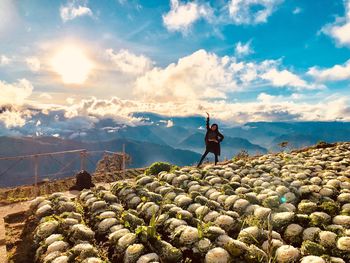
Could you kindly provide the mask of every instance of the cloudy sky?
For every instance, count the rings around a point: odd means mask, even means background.
[[[71,1],[13,0],[0,0],[0,125],[7,128],[23,126],[39,112],[46,114],[59,110],[64,112],[66,118],[82,117],[95,119],[109,117],[128,124],[134,124],[140,121],[130,116],[134,112],[152,112],[174,116],[201,114],[208,110],[216,118],[228,124],[237,124],[252,121],[350,120],[350,0],[217,0],[213,1],[203,0],[75,0]]]

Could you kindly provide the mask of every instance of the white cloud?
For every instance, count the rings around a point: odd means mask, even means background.
[[[265,103],[269,103],[273,102],[276,98],[277,96],[272,95],[262,92],[264,93],[260,93],[257,98],[257,100],[262,102]]]
[[[195,1],[191,2],[183,3],[183,4],[178,0],[170,0],[171,8],[169,12],[163,15],[163,22],[166,27],[169,31],[180,31],[184,33],[188,31],[192,24],[202,18],[210,19],[213,13],[213,11],[209,5],[200,4]]]
[[[0,108],[0,124],[2,124],[7,128],[20,127],[24,126],[26,122],[26,111],[16,110],[11,110],[7,109],[3,111]]]
[[[229,10],[229,14],[231,18],[235,24],[256,24],[263,23],[267,22],[268,17],[272,15],[272,13],[276,10],[277,6],[283,2],[283,0],[231,0],[228,5]]]
[[[287,70],[284,70],[280,71],[274,68],[261,75],[261,78],[270,81],[272,85],[276,86],[277,87],[286,87],[286,86],[305,89],[313,89],[317,88],[316,86],[308,84],[307,82],[295,74]]]
[[[342,65],[336,65],[330,68],[325,69],[321,69],[317,67],[313,67],[309,69],[308,74],[315,78],[316,80],[321,82],[326,81],[335,81],[350,80],[350,60],[349,60]]]
[[[68,97],[66,100],[67,103],[69,104],[73,104],[75,101],[75,99],[71,97]]]
[[[178,60],[177,64],[173,63],[164,68],[160,68],[156,67],[137,79],[136,82],[135,94],[148,100],[157,101],[164,101],[175,100],[173,101],[194,100],[200,98],[224,98],[227,91],[233,91],[236,86],[232,75],[229,69],[230,62],[230,57],[218,57],[216,54],[208,53],[204,50],[199,50],[188,56],[182,58]]]
[[[117,52],[116,52],[112,49],[107,49],[105,53],[106,53],[107,59],[113,62],[113,64],[116,68],[117,71],[134,75],[139,75],[144,73],[152,68],[154,64],[152,60],[145,56],[141,55],[136,55],[128,51],[123,49]]]
[[[65,6],[61,6],[60,11],[60,15],[63,22],[68,22],[66,21],[72,20],[78,17],[83,16],[93,16],[93,13],[91,9],[87,7],[85,2],[83,1],[81,6],[78,2],[80,1],[76,1],[75,0],[68,2]]]
[[[33,88],[32,84],[27,80],[25,79],[21,79],[16,83],[14,83],[10,84],[0,80],[0,105],[22,105],[27,98],[32,94]]]
[[[48,93],[42,93],[39,95],[39,99],[40,98],[48,100],[52,100],[52,96]]]
[[[40,60],[36,57],[28,57],[30,58],[26,58],[26,63],[28,67],[31,71],[36,72],[40,70],[40,66],[41,66]]]
[[[336,40],[338,44],[345,46],[349,46],[350,48],[350,0],[344,0],[345,10],[345,17],[337,18],[334,23],[328,24],[322,28],[322,32],[330,36]]]
[[[131,125],[140,124],[141,120],[138,118],[132,117],[130,114],[137,111],[138,104],[134,101],[122,100],[116,97],[113,97],[109,100],[103,100],[92,97],[92,98],[80,100],[79,102],[63,108],[65,111],[65,118],[83,117],[87,117],[94,122],[102,118],[111,118],[123,124]]]
[[[102,118],[112,118],[118,122],[130,125],[139,125],[143,123],[142,119],[132,117],[132,113],[137,112],[152,112],[167,116],[191,116],[200,114],[206,111],[210,112],[215,119],[219,119],[228,124],[261,121],[329,121],[339,119],[350,121],[350,112],[349,99],[337,96],[327,97],[323,98],[317,103],[295,102],[291,97],[275,96],[263,93],[258,96],[258,101],[238,103],[240,102],[230,102],[223,100],[218,100],[214,102],[205,101],[185,102],[144,102],[133,100],[124,100],[114,97],[108,100],[102,100],[94,98],[83,100],[79,103],[70,106],[65,109],[67,118],[74,118],[78,116],[92,118],[91,121],[95,121]],[[166,123],[171,126],[171,122]]]
[[[221,57],[213,53],[209,53],[204,50],[198,50],[192,54],[179,59],[177,63],[173,63],[164,68],[156,67],[137,78],[134,91],[134,94],[140,98],[150,101],[189,101],[211,99],[226,98],[229,93],[250,89],[255,89],[262,86],[285,87],[289,87],[297,89],[308,89],[323,88],[323,85],[316,86],[307,82],[297,75],[281,67],[279,60],[266,60],[258,63],[254,62],[237,61],[236,57],[231,57],[227,56]]]
[[[253,50],[251,47],[251,41],[249,41],[246,43],[238,42],[235,47],[235,52],[236,56],[241,57],[246,56],[255,52]]]
[[[0,66],[8,65],[11,61],[12,60],[8,57],[4,55],[1,55],[0,58]]]
[[[300,7],[296,7],[293,11],[292,13],[296,15],[296,14],[300,14],[302,11],[302,9]]]

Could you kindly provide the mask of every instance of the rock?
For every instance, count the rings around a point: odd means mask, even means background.
[[[272,209],[273,208],[277,208],[280,204],[280,200],[278,196],[269,196],[271,197],[267,197],[263,202],[263,204],[264,206]]]
[[[301,243],[302,239],[303,227],[298,224],[292,224],[288,225],[284,233],[284,238],[288,243],[297,245]]]
[[[330,263],[346,263],[343,259],[336,257],[330,257]]]
[[[136,262],[137,263],[146,263],[155,262],[159,262],[159,256],[155,253],[148,253],[150,254],[146,254],[140,257]]]
[[[273,213],[272,216],[272,224],[274,228],[278,229],[291,223],[292,223],[295,217],[295,214],[292,212],[281,212],[279,213]]]
[[[340,237],[337,242],[337,248],[343,251],[345,251],[350,252],[350,237]]]
[[[124,263],[135,263],[140,257],[144,252],[145,250],[145,248],[143,244],[132,244],[134,245],[130,245],[126,250],[124,256]]]
[[[93,213],[99,210],[101,210],[107,208],[107,203],[104,201],[96,201],[92,203],[91,208],[91,212]]]
[[[269,240],[264,241],[262,245],[262,249],[267,253],[268,253],[268,250],[271,249],[272,253],[274,254],[277,249],[282,246],[283,246],[283,242],[281,240],[277,239],[272,239],[271,242],[271,248],[268,247],[270,246]]]
[[[215,248],[214,248],[208,251],[205,257],[204,263],[229,263],[230,261],[230,256],[228,252],[224,249],[219,247]]]
[[[61,241],[55,241],[48,246],[47,249],[47,253],[51,253],[56,251],[60,251],[60,252],[64,251],[68,248],[69,244],[66,242],[59,240]]]
[[[333,218],[333,223],[335,224],[344,226],[350,228],[350,216],[344,215],[338,215]]]
[[[264,231],[256,226],[251,226],[253,227],[249,227],[242,230],[240,232],[237,239],[247,244],[256,244],[256,242],[260,242],[259,243],[263,240],[264,236]]]
[[[60,234],[53,234],[51,235],[45,239],[45,245],[49,246],[51,244],[56,241],[59,241],[64,239],[62,235]]]
[[[297,262],[300,257],[300,253],[298,249],[292,246],[286,245],[282,245],[284,246],[281,246],[277,249],[275,254],[276,260],[279,263],[290,263]]]
[[[58,257],[54,259],[51,263],[68,263],[69,261],[69,260],[68,256],[63,255],[63,256]]]
[[[334,248],[336,246],[336,242],[337,236],[336,234],[330,231],[322,231],[319,233],[319,237],[320,245],[321,245],[327,248]]]
[[[236,211],[240,213],[244,212],[244,211],[248,206],[251,203],[245,199],[239,199],[234,203],[233,207]]]
[[[83,241],[92,241],[94,238],[94,233],[91,229],[86,226],[82,224],[78,224],[71,227],[71,239],[75,241],[75,242],[80,240]]]
[[[305,256],[307,257],[303,257],[300,262],[301,263],[326,263],[326,261],[320,257],[316,256]]]
[[[97,228],[98,233],[103,234],[108,232],[111,227],[118,224],[119,223],[117,219],[115,218],[105,218],[99,223]]]
[[[296,211],[296,207],[293,204],[289,203],[282,203],[279,207],[279,211],[282,212],[294,212]]]
[[[231,217],[227,215],[219,215],[214,222],[214,224],[220,227],[226,231],[226,232],[230,232],[235,226],[235,220]]]
[[[329,224],[331,220],[331,216],[324,212],[314,212],[310,215],[311,223],[314,226],[320,226],[327,225]]]
[[[306,228],[303,232],[303,239],[304,241],[308,240],[310,241],[314,241],[321,231],[321,229],[317,227],[309,227],[311,228]]]
[[[262,207],[259,207],[255,208],[254,212],[254,216],[258,218],[259,219],[266,219],[269,214],[270,214],[271,210],[270,208]]]
[[[230,254],[231,255],[235,257],[238,256],[240,256],[245,253],[249,250],[249,247],[243,242],[230,238],[226,243],[222,242],[221,244]]]
[[[337,198],[338,202],[343,203],[350,203],[350,193],[342,193],[340,194],[339,194]]]
[[[126,251],[125,250],[126,248],[134,243],[136,243],[135,242],[137,238],[136,234],[132,233],[128,233],[120,238],[119,239],[116,247],[118,252]]]
[[[128,229],[124,228],[121,229],[117,230],[110,234],[109,237],[110,242],[114,243],[112,244],[117,244],[118,240],[125,235],[131,232]]]
[[[198,229],[193,227],[188,226],[186,227],[185,227],[180,236],[180,243],[186,246],[186,245],[190,245],[198,241],[199,237]]]
[[[53,220],[51,221],[45,222],[39,225],[36,230],[36,237],[40,239],[41,240],[48,237],[55,232],[58,228],[59,224],[57,221]]]
[[[306,201],[305,200],[301,201],[298,205],[298,209],[300,213],[305,214],[310,214],[316,211],[317,209],[317,204],[310,201]]]
[[[39,219],[43,217],[48,216],[52,214],[53,214],[53,210],[51,206],[52,205],[47,204],[45,205],[44,205],[38,209],[37,210],[35,214]]]
[[[195,243],[195,248],[198,250],[195,252],[200,253],[207,253],[211,247],[212,245],[211,241],[209,239],[205,238],[202,239]]]
[[[98,251],[94,246],[89,243],[84,242],[76,245],[71,249],[72,252],[75,257],[79,257],[80,259],[84,259],[90,257],[94,257],[98,255]]]
[[[262,250],[258,248],[258,247],[254,245],[250,245],[248,251],[245,253],[244,257],[249,263],[250,261],[257,262],[266,262],[267,258],[267,254]]]

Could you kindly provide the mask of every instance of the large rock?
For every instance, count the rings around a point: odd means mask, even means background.
[[[300,253],[298,249],[292,246],[287,245],[283,245],[276,250],[276,255],[275,253],[276,261],[279,263],[290,263],[297,262],[297,261],[300,257]]]

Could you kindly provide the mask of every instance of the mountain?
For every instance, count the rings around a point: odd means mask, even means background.
[[[333,142],[346,141],[350,141],[350,122],[315,122],[252,122],[242,125],[244,126],[222,129],[223,133],[230,136],[245,138],[253,143],[258,144],[270,150],[275,150],[278,146],[277,144],[283,141],[291,141],[290,145],[293,147],[298,148],[298,146],[310,146],[316,142],[321,141]],[[301,144],[299,140],[305,141]]]
[[[267,152],[266,149],[258,145],[250,143],[248,140],[240,138],[234,137],[225,136],[224,140],[221,144],[221,157],[231,159],[235,155],[242,150],[246,150],[250,154],[258,154],[256,153],[262,154]],[[196,132],[185,139],[181,142],[180,142],[178,147],[183,149],[187,149],[193,151],[201,153],[204,151],[205,147],[204,137],[204,133]]]
[[[189,165],[197,162],[201,155],[190,151],[178,149],[165,145],[126,139],[117,139],[109,141],[86,142],[50,137],[8,137],[2,136],[0,139],[0,157],[18,156],[39,153],[46,153],[70,150],[79,149],[85,149],[89,151],[102,151],[104,150],[116,152],[121,152],[123,143],[126,145],[126,152],[131,156],[132,160],[130,167],[145,167],[156,161],[167,161],[177,165]],[[39,157],[39,174],[42,179],[47,177],[54,179],[70,176],[80,169],[80,157],[79,153],[73,153],[62,155],[56,155],[49,157]],[[31,159],[0,161],[0,187],[12,186],[33,183],[34,170],[33,165],[33,157]],[[102,158],[102,153],[96,153],[87,157],[86,166],[90,172],[94,171],[97,161]],[[62,170],[64,166],[68,166],[67,168]]]

